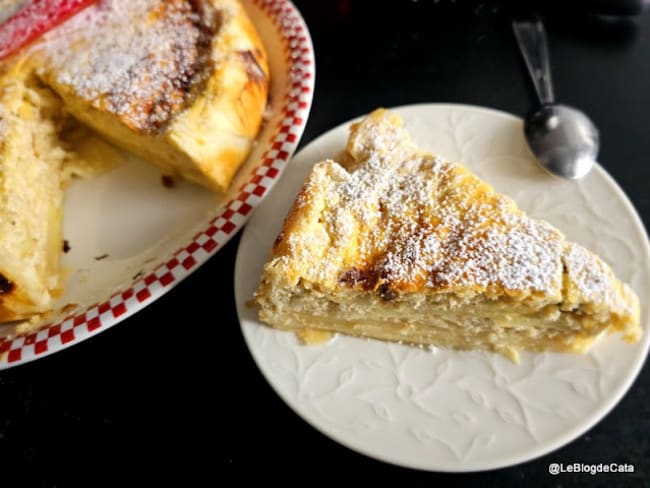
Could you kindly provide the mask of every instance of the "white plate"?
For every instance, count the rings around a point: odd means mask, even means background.
[[[228,193],[218,195],[186,183],[179,183],[172,189],[162,186],[160,171],[151,165],[132,159],[112,171],[97,177],[74,183],[66,194],[64,209],[64,237],[72,248],[64,257],[63,263],[70,273],[65,292],[55,309],[64,308],[64,312],[50,316],[47,325],[34,324],[25,333],[8,326],[0,327],[0,369],[20,364],[57,351],[85,339],[114,325],[160,297],[220,249],[245,223],[252,211],[276,182],[294,151],[303,132],[311,105],[315,74],[313,50],[308,30],[298,11],[288,0],[244,0],[243,3],[258,31],[268,54],[271,75],[269,116],[247,161],[239,171]]]
[[[242,237],[236,264],[235,290],[242,331],[253,356],[264,376],[289,406],[320,431],[348,447],[381,460],[408,467],[439,471],[472,471],[508,466],[545,454],[576,438],[600,420],[628,390],[646,357],[650,340],[648,332],[635,346],[623,343],[617,335],[603,338],[588,355],[522,353],[520,366],[495,353],[424,349],[341,336],[322,346],[301,346],[293,334],[276,331],[259,324],[255,311],[245,306],[254,291],[269,249],[295,196],[314,162],[332,156],[345,146],[348,123],[318,138],[292,160],[289,171],[253,216]],[[561,229],[568,237],[597,252],[612,265],[619,277],[630,283],[642,299],[642,324],[647,331],[650,284],[650,250],[643,226],[623,192],[600,166],[579,182],[562,181],[546,175],[535,165],[524,142],[521,120],[505,113],[476,107],[435,104],[395,108],[418,143],[448,160],[462,161],[501,192],[511,195],[531,216],[546,219]]]

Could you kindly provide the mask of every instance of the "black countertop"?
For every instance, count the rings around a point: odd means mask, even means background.
[[[240,334],[231,284],[239,237],[235,237],[223,250],[172,291],[131,318],[89,340],[57,354],[0,373],[0,486],[132,486],[178,478],[180,486],[238,484],[253,477],[290,483],[357,478],[371,485],[434,486],[441,482],[463,485],[481,482],[496,486],[650,486],[650,374],[644,369],[620,404],[590,431],[554,453],[511,468],[461,475],[419,472],[384,464],[343,448],[306,424],[281,401],[257,370]],[[510,30],[509,12],[495,3],[437,0],[370,2],[336,0],[332,2],[296,1],[311,31],[317,58],[316,88],[311,115],[300,146],[342,122],[376,108],[424,102],[448,102],[481,105],[523,116],[535,101]],[[600,129],[602,141],[600,161],[629,196],[647,226],[650,219],[650,16],[619,20],[573,15],[549,15],[546,19],[557,99],[585,110]],[[553,477],[547,473],[549,462],[634,463],[634,474],[605,475],[567,474]],[[194,330],[202,339],[179,345],[176,332],[180,327]],[[202,300],[206,288],[214,290],[211,300]]]

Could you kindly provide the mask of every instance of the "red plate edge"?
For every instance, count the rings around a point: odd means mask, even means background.
[[[197,234],[188,245],[174,252],[171,258],[158,266],[150,273],[132,284],[128,289],[115,293],[105,302],[88,307],[84,312],[72,315],[59,322],[47,324],[34,331],[9,338],[0,338],[0,370],[26,363],[65,349],[113,326],[132,315],[164,294],[189,275],[226,244],[247,221],[252,211],[264,198],[272,185],[264,186],[270,182],[277,181],[297,147],[305,127],[311,106],[315,80],[314,68],[315,64],[312,42],[306,24],[296,7],[288,0],[249,0],[267,14],[278,32],[286,47],[285,54],[288,72],[289,94],[280,110],[285,117],[270,140],[269,147],[261,156],[262,164],[253,169],[247,182],[242,185],[237,196],[225,204],[209,222],[207,228]]]

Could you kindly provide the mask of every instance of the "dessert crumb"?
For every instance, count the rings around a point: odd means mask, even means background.
[[[162,175],[161,177],[161,181],[164,187],[167,188],[174,188],[176,184],[174,177],[170,175]]]

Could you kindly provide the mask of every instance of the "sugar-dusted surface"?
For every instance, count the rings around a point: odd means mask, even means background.
[[[630,290],[620,288],[608,266],[593,254],[581,247],[567,242],[561,233],[546,222],[530,218],[520,211],[511,199],[498,193],[462,166],[436,158],[416,146],[400,123],[384,113],[375,112],[355,128],[348,143],[348,172],[332,160],[318,165],[297,206],[319,206],[318,218],[326,232],[319,234],[308,222],[299,222],[287,236],[288,256],[283,256],[289,267],[300,270],[302,278],[317,283],[379,291],[385,297],[394,298],[397,293],[427,289],[437,292],[485,293],[492,298],[501,295],[540,299],[538,306],[565,301],[566,309],[574,309],[585,303],[608,307],[616,314],[635,314],[636,300]],[[320,262],[319,267],[307,266],[308,262]],[[569,279],[563,282],[565,271]]]
[[[118,115],[131,129],[147,133],[154,132],[166,124],[172,116],[185,106],[193,84],[200,80],[204,66],[208,61],[211,35],[216,28],[215,13],[207,2],[145,0],[136,2],[125,0],[101,0],[46,35],[44,40],[46,60],[45,76],[53,77],[58,84],[69,88],[96,108]]]

